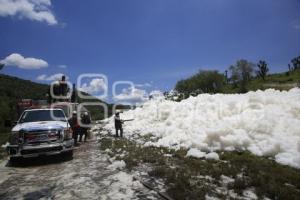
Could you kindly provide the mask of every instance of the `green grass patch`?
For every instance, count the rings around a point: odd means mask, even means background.
[[[127,140],[123,138],[117,139],[116,140],[109,138],[102,138],[102,140],[100,140],[100,146],[101,150],[111,149],[109,150],[113,153],[108,153],[112,156],[124,151],[126,155],[120,159],[124,160],[126,163],[127,168],[130,169],[130,170],[139,165],[139,163],[151,163],[155,165],[165,165],[164,161],[165,161],[163,154],[167,153],[168,151],[167,150],[162,148],[148,147],[143,147],[139,145],[134,142]]]
[[[248,152],[219,152],[221,160],[217,161],[186,157],[187,149],[181,149],[176,151],[164,148],[150,147],[144,147],[132,141],[127,140],[123,138],[119,139],[105,137],[100,140],[100,148],[103,150],[110,149],[112,156],[116,156],[116,159],[124,160],[128,169],[131,170],[142,164],[147,164],[152,166],[152,170],[148,172],[149,176],[163,179],[167,187],[168,194],[175,199],[204,199],[206,194],[208,194],[223,199],[228,195],[216,191],[216,188],[222,186],[221,177],[223,175],[233,178],[235,181],[227,185],[227,189],[235,192],[241,195],[245,189],[254,188],[256,193],[260,198],[267,197],[273,199],[297,199],[300,195],[300,170],[295,169],[290,167],[281,165],[270,159],[256,156]],[[124,157],[118,157],[121,153],[125,155]],[[171,157],[164,154],[171,154]]]
[[[243,169],[244,178],[236,178],[234,188],[239,194],[243,188],[251,187],[255,187],[256,193],[260,196],[266,195],[268,197],[272,199],[296,199],[300,197],[300,170],[295,169],[290,167],[281,165],[270,159],[256,156],[248,152],[240,153],[235,153],[225,152],[220,158],[227,161],[232,164],[231,165],[233,169],[232,171],[238,171],[239,169]],[[228,173],[232,173],[230,170]]]

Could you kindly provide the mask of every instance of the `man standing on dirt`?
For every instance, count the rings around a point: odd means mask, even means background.
[[[77,114],[76,110],[75,112],[74,110],[72,117],[69,121],[69,123],[72,129],[73,133],[74,144],[75,146],[77,145],[77,141],[78,135],[80,131],[80,127],[78,123]]]
[[[123,137],[123,129],[122,127],[123,121],[121,120],[119,112],[116,112],[114,119],[115,119],[115,123],[116,137],[119,137],[118,132],[120,129],[120,136]]]
[[[84,112],[84,114],[83,114],[81,119],[82,125],[80,133],[79,142],[82,142],[82,138],[84,134],[84,141],[85,143],[87,139],[87,135],[89,127],[87,126],[89,126],[91,122],[90,118],[88,114],[88,112]]]

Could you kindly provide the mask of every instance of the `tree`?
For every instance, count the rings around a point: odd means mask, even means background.
[[[199,71],[198,73],[187,79],[178,81],[175,87],[175,90],[182,94],[184,94],[186,97],[192,94],[207,93],[214,93],[221,92],[224,84],[224,75],[219,73],[216,71],[211,71],[207,70],[205,71]]]
[[[300,56],[296,57],[291,60],[291,62],[293,65],[293,70],[295,70],[300,69]]]
[[[262,60],[261,59],[257,65],[258,69],[258,71],[256,71],[257,75],[263,79],[264,81],[265,79],[265,78],[269,70],[269,69],[266,62]]]
[[[227,84],[228,82],[228,70],[225,70],[225,80]]]
[[[246,85],[249,80],[251,80],[253,73],[254,64],[244,59],[240,59],[242,60],[238,60],[235,65],[230,66],[229,70],[231,71],[231,81],[235,86],[239,86],[240,88],[240,92],[245,93],[243,92],[247,92]]]
[[[248,60],[240,59],[242,60],[238,60],[235,65],[230,66],[230,68],[229,68],[231,72],[231,78],[232,78],[237,81],[249,81],[252,77],[253,73],[254,69],[253,71],[254,64],[250,62],[246,61]]]

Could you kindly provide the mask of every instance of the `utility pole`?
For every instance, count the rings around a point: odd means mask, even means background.
[[[228,83],[228,70],[225,70],[225,75],[226,83]]]

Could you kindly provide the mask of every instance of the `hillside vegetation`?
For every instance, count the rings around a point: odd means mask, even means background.
[[[267,89],[271,88],[281,90],[288,90],[294,87],[299,87],[300,83],[300,71],[299,69],[292,72],[287,72],[271,74],[266,76],[264,81],[263,79],[258,77],[254,78],[247,83],[246,86],[246,91],[264,90]],[[223,93],[235,93],[239,92],[239,88],[231,84],[227,84],[223,89]]]
[[[6,75],[2,74],[0,74],[0,111],[1,109],[0,116],[0,129],[3,130],[5,120],[10,119],[15,120],[17,116],[16,115],[16,105],[19,99],[46,99],[45,95],[47,91],[48,87],[47,85],[43,84],[34,83],[34,82],[28,80],[24,80],[19,78]]]
[[[175,90],[176,92],[180,93],[179,100],[189,97],[191,95],[195,95],[203,93],[244,93],[250,91],[260,90],[264,90],[270,88],[281,90],[288,90],[294,87],[298,87],[300,84],[300,57],[297,57],[291,60],[292,66],[288,64],[288,71],[286,72],[271,74],[269,72],[269,68],[267,62],[262,60],[255,64],[251,62],[244,59],[238,60],[235,64],[230,66],[225,72],[226,73],[221,73],[215,70],[204,70],[200,71],[196,74],[186,79],[181,80],[176,83]]]

